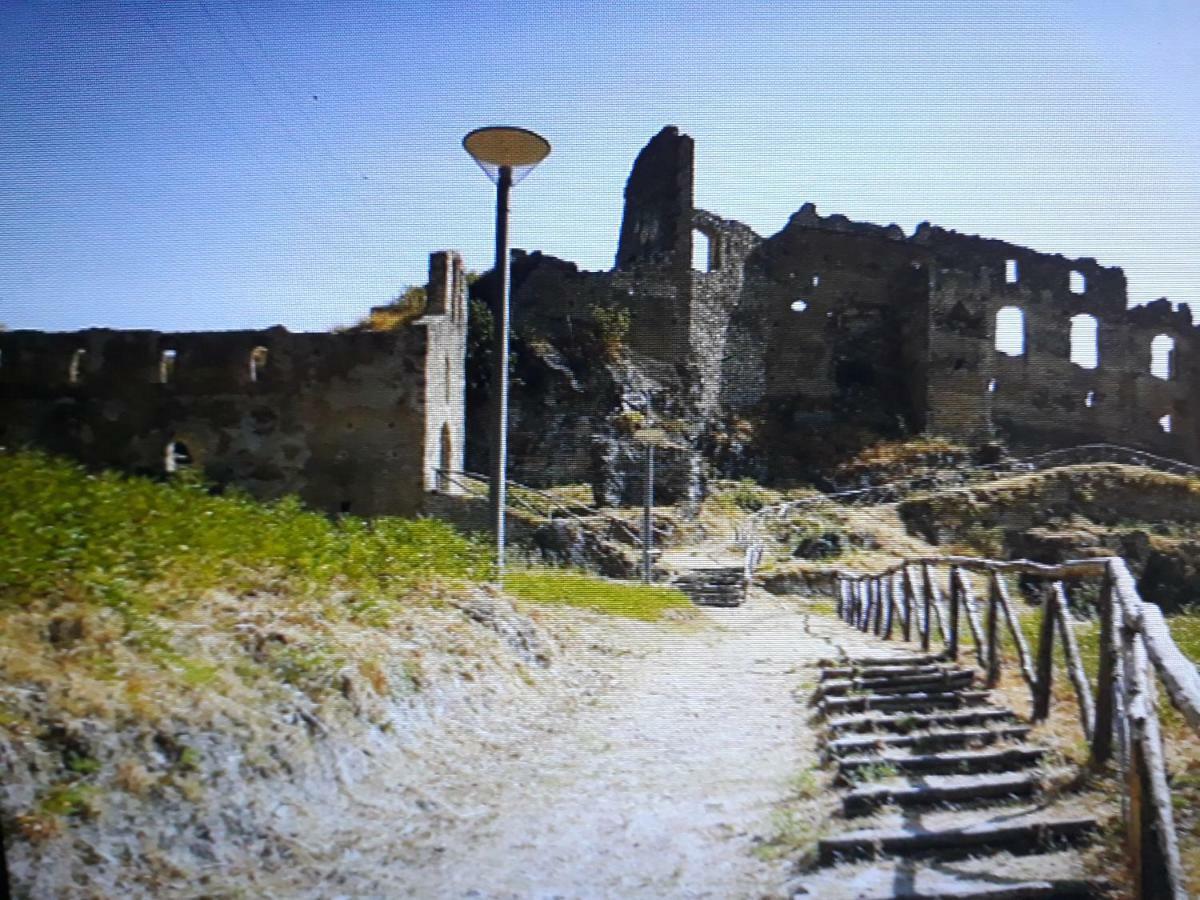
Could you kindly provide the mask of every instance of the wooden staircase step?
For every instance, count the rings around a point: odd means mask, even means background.
[[[906,755],[902,751],[840,758],[837,763],[839,777],[844,780],[854,778],[856,774],[890,766],[900,773],[973,774],[988,772],[1011,771],[1037,765],[1044,755],[1044,750],[1034,747],[1021,746],[996,749],[952,751],[929,754]]]
[[[949,657],[944,653],[932,654],[910,655],[902,651],[896,655],[872,656],[847,656],[837,659],[828,659],[822,660],[817,664],[823,667],[843,667],[848,666],[861,667],[884,666],[902,666],[913,667],[947,662]]]
[[[915,860],[883,860],[867,863],[844,863],[803,878],[792,886],[795,897],[825,900],[1051,900],[1079,900],[1103,896],[1106,886],[1088,877],[1077,857],[1068,851],[1017,856],[1009,854],[950,862]]]
[[[1024,739],[1031,731],[1031,726],[1019,725],[996,728],[966,728],[935,730],[902,734],[878,734],[840,738],[828,742],[825,747],[826,754],[832,758],[888,748],[909,747],[928,750],[958,747],[974,744],[992,744],[1000,741]]]
[[[863,678],[888,677],[896,675],[939,674],[946,671],[950,671],[958,667],[942,663],[913,666],[890,665],[886,666],[854,667],[828,667],[820,669],[820,678],[824,680],[838,678],[858,677]]]
[[[843,796],[843,813],[850,817],[872,812],[881,806],[892,804],[904,807],[928,806],[938,804],[963,804],[986,800],[1028,797],[1040,790],[1042,782],[1038,773],[1026,771],[988,774],[954,775],[928,775],[916,780],[906,778],[861,785]]]
[[[899,710],[919,712],[934,708],[957,708],[982,705],[989,699],[989,691],[928,691],[896,695],[874,694],[827,698],[820,703],[826,715],[833,712],[858,712],[870,710]]]
[[[986,849],[1005,849],[1013,852],[1043,850],[1056,844],[1076,841],[1094,832],[1097,826],[1096,820],[1089,816],[1052,816],[1039,812],[1018,816],[1002,809],[992,810],[996,815],[982,820],[968,813],[956,813],[962,823],[953,825],[935,825],[917,824],[895,817],[895,824],[854,830],[818,841],[818,857],[822,864],[829,864],[840,859],[873,858],[882,855],[910,855],[936,852],[941,860],[974,854]]]
[[[845,695],[852,691],[864,691],[870,693],[912,693],[928,691],[942,691],[971,686],[977,674],[971,670],[961,670],[952,672],[864,679],[859,678],[830,680],[822,683],[817,690],[820,696],[838,696]]]
[[[827,730],[832,734],[851,732],[861,733],[874,730],[903,733],[916,732],[929,728],[971,726],[1012,721],[1017,717],[1011,709],[996,707],[979,707],[962,710],[948,710],[930,713],[912,712],[889,713],[874,711],[828,719],[825,724]]]

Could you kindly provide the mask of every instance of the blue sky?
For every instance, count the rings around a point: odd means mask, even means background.
[[[803,203],[911,231],[921,220],[1126,268],[1133,300],[1200,301],[1200,4],[1192,2],[782,2],[399,2],[277,3],[223,0],[84,2],[4,0],[0,4],[0,323],[57,330],[94,326],[196,329],[283,325],[301,331],[344,324],[424,278],[428,251],[456,247],[480,270],[491,263],[493,187],[459,146],[462,134],[479,125],[506,122],[535,128],[555,145],[550,159],[514,191],[513,243],[603,269],[612,266],[625,179],[637,150],[664,124],[677,124],[697,139],[697,203],[770,235]]]

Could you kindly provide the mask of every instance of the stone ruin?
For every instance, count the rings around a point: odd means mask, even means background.
[[[34,446],[76,458],[84,463],[153,475],[191,467],[216,484],[237,486],[267,500],[294,493],[313,508],[333,513],[412,515],[423,511],[429,490],[455,491],[441,472],[462,469],[465,438],[464,402],[467,290],[462,258],[452,251],[431,254],[426,315],[403,329],[382,332],[292,333],[281,327],[250,331],[179,333],[93,329],[72,333],[0,332],[0,447]]]
[[[1110,441],[1200,463],[1193,397],[1198,379],[1191,313],[1164,300],[1129,309],[1122,270],[922,224],[912,234],[802,207],[770,238],[693,205],[693,139],[667,126],[642,149],[629,176],[614,269],[593,273],[551,256],[513,251],[513,384],[509,473],[532,486],[586,482],[603,504],[641,503],[643,450],[637,432],[653,420],[671,439],[658,453],[657,497],[664,503],[700,498],[707,471],[777,482],[808,477],[845,455],[880,439],[929,434],[972,446],[994,441],[1031,449]],[[391,332],[292,334],[284,330],[176,334],[95,329],[71,334],[0,332],[0,445],[37,445],[93,464],[157,473],[190,464],[218,483],[236,484],[263,498],[295,493],[317,509],[365,514],[411,514],[426,509],[430,490],[454,490],[438,470],[488,470],[490,342],[468,339],[467,281],[459,255],[444,251],[431,256],[428,313],[410,326]],[[471,286],[471,297],[486,306],[497,293],[490,273]],[[698,270],[692,266],[696,247],[707,248]]]
[[[516,476],[534,484],[590,481],[608,502],[638,502],[637,449],[620,426],[649,399],[655,413],[675,430],[681,448],[669,494],[685,495],[697,476],[688,456],[698,454],[725,474],[781,481],[808,475],[822,464],[879,439],[929,434],[972,446],[995,441],[1029,449],[1111,441],[1198,463],[1195,335],[1190,311],[1164,300],[1128,309],[1124,273],[1088,258],[1070,259],[922,223],[914,233],[819,213],[811,203],[803,205],[779,232],[765,239],[747,226],[694,207],[693,140],[667,126],[641,150],[628,180],[615,269],[588,273],[561,259],[517,252],[514,261],[514,319],[520,377],[532,389],[515,394],[513,449]],[[626,323],[621,357],[596,352],[613,321]],[[692,265],[697,242],[706,247],[699,271]],[[489,294],[486,278],[477,285],[481,299]]]

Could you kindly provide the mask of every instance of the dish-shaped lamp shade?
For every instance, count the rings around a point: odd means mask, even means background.
[[[551,147],[548,141],[539,135],[527,129],[508,126],[488,126],[471,131],[463,138],[463,146],[493,182],[498,182],[500,169],[506,166],[511,169],[513,184],[518,183],[550,153]]]

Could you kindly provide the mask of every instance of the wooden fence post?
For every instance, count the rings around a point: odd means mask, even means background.
[[[986,684],[988,688],[995,688],[999,682],[1001,667],[998,642],[999,614],[998,608],[1000,601],[996,583],[997,573],[993,572],[992,577],[989,581],[988,602],[986,616]]]
[[[1053,604],[1062,638],[1062,642],[1067,671],[1075,689],[1080,712],[1081,723],[1087,740],[1091,741],[1094,735],[1095,710],[1089,683],[1083,667],[1076,639],[1071,625],[1067,597],[1062,581],[1055,581],[1051,588],[1049,599]]]
[[[873,628],[873,633],[877,636],[882,635],[884,608],[883,581],[881,577],[872,578],[875,602]]]
[[[1034,690],[1032,717],[1035,721],[1045,720],[1049,714],[1053,669],[1053,647],[1055,611],[1050,589],[1043,591],[1042,614],[1037,650],[1037,666]]]
[[[890,640],[892,635],[893,628],[894,608],[896,601],[894,586],[895,580],[894,573],[888,573],[882,577],[885,593],[885,613],[883,637],[884,640]]]
[[[967,624],[971,633],[979,666],[986,669],[987,663],[984,647],[984,640],[978,610],[973,593],[970,580],[961,569],[958,574],[961,601]]]
[[[949,627],[948,650],[951,659],[957,660],[958,656],[959,630],[959,612],[961,601],[961,587],[958,567],[951,566],[949,576]]]
[[[1172,800],[1166,778],[1158,719],[1154,704],[1152,674],[1141,633],[1126,627],[1123,634],[1123,661],[1129,696],[1128,714],[1130,725],[1130,762],[1127,781],[1131,818],[1127,823],[1128,857],[1134,896],[1148,900],[1163,898],[1182,900],[1187,898],[1174,824]]]
[[[915,592],[908,566],[904,565],[901,569],[902,574],[901,585],[904,601],[903,637],[905,642],[910,642],[912,638],[912,619],[914,612],[914,598]]]
[[[1091,748],[1091,762],[1093,766],[1102,766],[1111,758],[1113,746],[1115,678],[1116,674],[1114,636],[1114,619],[1116,611],[1113,593],[1113,580],[1106,566],[1100,597],[1099,608],[1100,623],[1098,676],[1094,727]]]
[[[1014,614],[1002,576],[997,572],[992,572],[992,578],[993,586],[999,599],[1012,638],[1017,651],[1019,665],[1024,679],[1033,693],[1036,681],[1030,652],[1019,622]]]
[[[933,591],[928,564],[922,564],[923,600],[923,614],[922,651],[929,652],[932,633],[932,621]]]

